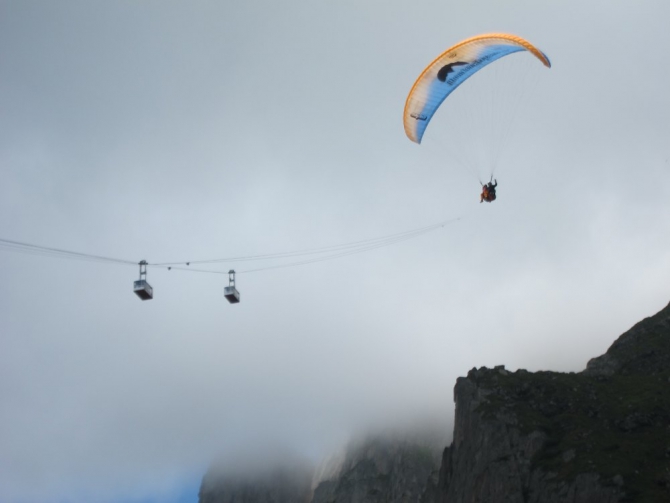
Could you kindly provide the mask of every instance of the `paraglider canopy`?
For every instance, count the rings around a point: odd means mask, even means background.
[[[486,66],[503,57],[516,52],[528,51],[547,67],[551,67],[551,63],[546,55],[529,42],[520,37],[502,33],[492,33],[475,36],[462,41],[446,50],[425,68],[412,87],[406,101],[403,118],[405,131],[409,139],[420,144],[424,133],[435,112],[446,98],[460,85],[477,72]]]

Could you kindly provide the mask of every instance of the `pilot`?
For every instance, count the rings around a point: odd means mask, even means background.
[[[480,198],[480,203],[484,202],[482,201],[491,202],[496,199],[496,194],[497,180],[494,180],[492,184],[491,180],[487,185],[483,185],[482,192]]]

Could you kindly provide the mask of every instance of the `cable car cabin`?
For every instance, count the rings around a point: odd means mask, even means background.
[[[153,289],[146,280],[147,270],[147,266],[148,264],[146,260],[141,260],[139,264],[140,275],[138,280],[134,281],[134,293],[142,300],[149,300],[153,298]]]
[[[224,287],[224,297],[232,304],[240,302],[240,295],[235,286],[235,271],[230,269],[229,273],[229,286]]]
[[[241,302],[240,301],[240,295],[234,285],[230,285],[232,286],[228,286],[224,287],[224,297],[232,304]]]
[[[153,290],[149,283],[146,280],[143,279],[134,281],[134,293],[142,300],[149,300],[153,298]]]

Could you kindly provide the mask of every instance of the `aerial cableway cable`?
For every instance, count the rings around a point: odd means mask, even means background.
[[[460,220],[460,217],[423,227],[389,235],[341,244],[307,249],[245,256],[237,256],[205,260],[195,260],[176,262],[146,263],[148,266],[190,271],[223,274],[228,272],[198,269],[178,266],[194,264],[212,264],[226,262],[247,262],[266,260],[274,260],[313,256],[299,261],[239,272],[254,272],[261,270],[283,267],[295,266],[328,260],[363,252],[387,246],[418,237]],[[25,254],[55,257],[60,258],[137,266],[138,261],[122,259],[33,244],[0,238],[0,249]]]
[[[4,250],[24,254],[94,262],[136,266],[140,266],[140,279],[134,282],[134,292],[143,300],[153,299],[153,290],[146,280],[147,267],[152,267],[183,271],[216,274],[228,274],[231,284],[227,288],[234,292],[225,297],[232,303],[239,303],[239,292],[235,289],[234,280],[235,270],[225,271],[195,268],[191,268],[189,264],[215,264],[225,262],[234,262],[273,261],[289,259],[298,259],[291,262],[277,263],[237,272],[241,274],[263,271],[273,269],[293,267],[335,259],[384,247],[415,238],[461,220],[460,217],[419,228],[394,234],[342,244],[283,252],[195,261],[152,263],[143,260],[139,262],[51,247],[0,238],[0,251]],[[235,297],[232,301],[231,294]]]
[[[219,271],[207,269],[191,268],[189,264],[209,264],[222,262],[264,260],[272,260],[284,258],[293,258],[311,255],[322,255],[288,263],[270,265],[252,269],[237,271],[237,274],[241,274],[303,265],[330,260],[387,246],[418,237],[460,220],[460,217],[424,227],[391,235],[344,244],[305,250],[244,257],[238,257],[197,261],[162,263],[148,264],[151,266],[183,271],[218,274],[228,274],[228,271]]]
[[[314,255],[327,255],[307,261],[296,262],[295,265],[320,261],[379,248],[416,237],[438,229],[461,219],[456,218],[420,228],[389,235],[336,245],[267,254],[229,257],[204,260],[193,260],[174,262],[151,263],[150,266],[157,267],[169,266],[174,269],[181,265],[225,263],[234,262],[247,262],[265,260],[273,260]],[[196,270],[189,268],[188,270]]]
[[[6,250],[31,255],[49,256],[53,257],[98,262],[113,263],[136,266],[139,262],[102,256],[43,246],[5,239],[0,238],[0,250]]]

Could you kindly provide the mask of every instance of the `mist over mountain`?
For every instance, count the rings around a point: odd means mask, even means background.
[[[351,441],[342,451],[335,453],[317,466],[298,461],[290,456],[270,466],[262,461],[255,466],[243,462],[244,469],[229,462],[213,466],[204,478],[200,492],[200,503],[287,503],[291,502],[324,503],[339,501],[374,502],[393,502],[416,501],[426,492],[429,479],[431,487],[436,487],[442,448],[445,442],[445,435],[440,432],[418,429],[412,432],[396,430],[362,436]]]
[[[586,370],[578,373],[507,371],[503,365],[470,369],[466,377],[458,378],[454,391],[456,410],[452,443],[444,448],[450,433],[446,427],[441,431],[417,430],[415,434],[392,432],[368,435],[349,444],[347,448],[318,467],[285,459],[277,461],[272,469],[252,470],[233,476],[232,466],[210,471],[203,480],[199,503],[383,503],[463,503],[468,502],[569,503],[612,503],[642,501],[670,501],[670,304],[654,316],[642,320],[618,338],[604,355],[589,360]]]

